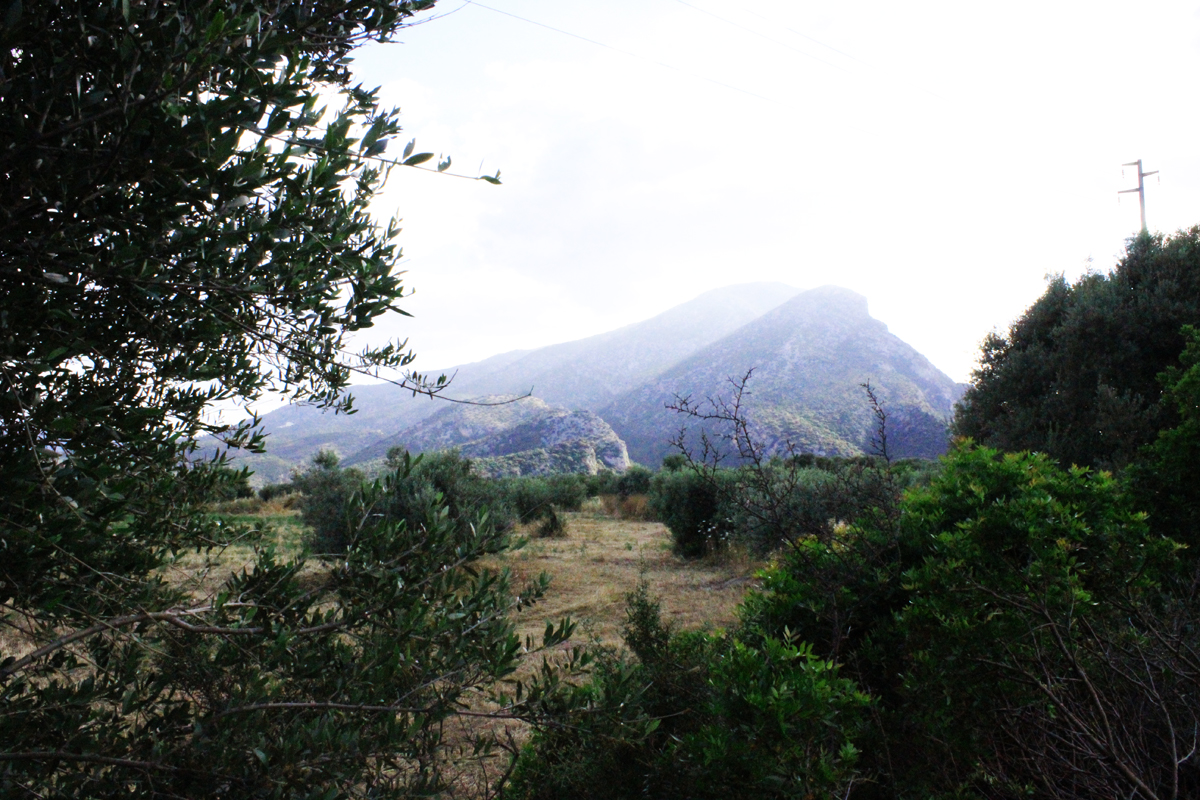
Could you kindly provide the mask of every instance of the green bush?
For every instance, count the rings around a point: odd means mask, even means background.
[[[497,479],[489,482],[497,501],[507,506],[522,523],[546,518],[553,506],[560,510],[578,511],[587,497],[587,481],[585,476],[573,474],[560,474],[544,476]]]
[[[321,451],[315,456],[309,469],[294,474],[290,485],[302,495],[300,506],[302,520],[311,528],[309,547],[319,555],[343,553],[349,546],[359,522],[347,514],[347,506],[353,494],[361,488],[365,476],[358,470],[341,468],[337,454],[330,451]]]
[[[732,525],[722,501],[719,484],[694,471],[661,471],[650,480],[649,501],[653,514],[666,525],[672,536],[675,552],[686,557],[697,557],[723,548],[728,541]],[[716,478],[720,479],[724,476],[719,472]]]
[[[211,468],[214,476],[212,496],[219,501],[228,501],[253,497],[255,493],[249,482],[251,472],[247,469],[237,469],[227,466],[215,466]]]
[[[426,453],[413,458],[406,451],[394,449],[388,453],[387,464],[401,476],[394,484],[385,510],[390,519],[408,521],[410,525],[418,525],[431,505],[444,504],[452,521],[461,526],[468,526],[483,514],[497,530],[505,531],[512,527],[516,518],[505,496],[496,483],[473,472],[470,461],[455,450]]]
[[[640,494],[648,494],[654,473],[648,469],[634,463],[623,473],[617,479],[615,483],[615,493],[624,498]]]
[[[585,477],[586,491],[587,497],[595,497],[608,494],[616,494],[616,483],[620,476],[616,473],[610,470],[601,470],[600,472]]]
[[[427,454],[414,458],[404,451],[395,450],[388,455],[388,469],[396,475],[389,483],[390,493],[369,510],[369,514],[397,523],[403,521],[415,530],[427,519],[431,507],[442,507],[452,523],[461,527],[473,525],[482,518],[499,531],[510,529],[515,520],[503,494],[494,482],[473,473],[469,461],[454,451]],[[300,506],[303,520],[312,529],[310,547],[319,554],[339,554],[345,551],[367,519],[346,512],[366,480],[360,470],[341,468],[336,454],[324,451],[316,455],[311,468],[294,476],[289,486],[303,495]]]
[[[644,584],[628,597],[624,638],[632,656],[610,650],[600,655],[591,683],[579,688],[552,724],[540,725],[518,762],[507,796],[513,800],[556,800],[567,797],[585,800],[624,800],[632,797],[709,799],[843,797],[857,778],[855,737],[863,726],[868,699],[838,674],[838,668],[813,656],[810,649],[774,639],[752,648],[730,636],[675,632],[662,623],[658,606]]]
[[[290,482],[286,483],[272,484],[265,485],[259,489],[258,494],[259,498],[265,502],[269,502],[273,499],[298,492],[297,488]]]
[[[567,524],[558,513],[554,506],[550,505],[537,527],[537,536],[545,538],[563,538],[567,536]]]
[[[1170,785],[1200,780],[1200,775],[1172,755],[1171,729],[1200,725],[1200,669],[1179,654],[1194,652],[1199,639],[1194,594],[1171,594],[1161,580],[1173,567],[1176,544],[1151,532],[1111,476],[1078,468],[1063,471],[1044,455],[1010,454],[962,445],[953,451],[929,482],[909,491],[895,513],[866,512],[826,540],[811,538],[788,550],[762,576],[762,590],[747,596],[738,637],[750,645],[789,634],[812,644],[817,656],[842,664],[847,676],[876,698],[875,725],[861,738],[861,769],[890,796],[1024,796],[1028,787],[1046,787],[1045,797],[1129,796],[1138,779],[1160,796],[1171,796]]]

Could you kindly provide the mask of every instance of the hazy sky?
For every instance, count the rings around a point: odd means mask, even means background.
[[[443,17],[405,31],[401,42],[358,52],[356,75],[401,109],[406,134],[422,149],[453,156],[453,171],[501,173],[502,187],[403,169],[394,172],[376,211],[401,216],[408,282],[418,291],[405,307],[417,316],[376,325],[378,333],[411,338],[420,369],[438,369],[499,353],[588,336],[654,315],[707,290],[734,283],[773,280],[807,288],[835,282],[868,296],[871,313],[956,380],[967,380],[984,334],[1007,325],[1041,293],[1047,273],[1110,269],[1139,223],[1136,195],[1116,195],[1137,179],[1122,163],[1142,158],[1148,171],[1147,209],[1151,230],[1170,231],[1200,223],[1200,105],[1200,2],[940,3],[669,0],[443,0],[436,9]]]

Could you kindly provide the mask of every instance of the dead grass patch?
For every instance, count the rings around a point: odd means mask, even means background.
[[[624,497],[614,494],[602,495],[598,498],[599,508],[605,516],[620,520],[647,521],[654,521],[654,514],[650,507],[648,495],[642,494],[637,494]]]
[[[517,620],[521,635],[539,635],[546,621],[569,615],[580,624],[574,644],[590,641],[616,646],[621,644],[621,630],[625,617],[625,598],[643,578],[661,603],[664,620],[680,628],[724,628],[736,621],[736,609],[761,562],[741,553],[728,554],[719,559],[685,560],[671,552],[671,535],[661,523],[614,518],[588,511],[563,514],[571,532],[568,539],[531,538],[524,547],[491,560],[493,566],[510,568],[517,586],[544,571],[553,578],[545,600],[520,615]]]

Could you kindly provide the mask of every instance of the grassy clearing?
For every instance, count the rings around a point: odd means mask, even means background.
[[[517,620],[521,634],[539,635],[547,620],[569,615],[580,624],[574,643],[593,642],[619,646],[625,614],[625,597],[643,577],[661,602],[665,621],[682,628],[722,628],[735,621],[736,607],[753,581],[753,573],[762,563],[736,555],[716,560],[687,561],[672,554],[670,534],[661,523],[614,519],[593,506],[581,512],[563,514],[567,532],[564,538],[536,538],[533,524],[522,531],[530,539],[525,546],[494,559],[494,566],[510,568],[518,585],[544,571],[553,579],[545,600],[522,614]]]
[[[718,561],[687,561],[671,553],[671,535],[661,523],[622,518],[643,513],[639,506],[594,499],[580,512],[560,512],[566,534],[557,538],[537,538],[537,522],[522,526],[517,536],[527,540],[524,546],[491,558],[484,566],[512,571],[514,589],[545,571],[553,580],[544,601],[521,613],[516,620],[519,634],[539,642],[546,622],[569,615],[579,623],[574,639],[561,647],[584,645],[620,646],[626,596],[644,578],[661,602],[664,619],[676,627],[718,629],[736,621],[736,609],[761,562],[734,555]],[[163,568],[164,577],[200,603],[214,596],[228,576],[254,565],[257,549],[272,544],[283,558],[301,552],[307,531],[297,511],[283,500],[267,502],[234,501],[212,510],[224,524],[245,526],[252,532],[222,548],[181,553]],[[464,716],[446,721],[446,744],[463,748],[451,757],[454,797],[485,797],[489,784],[501,774],[508,763],[503,753],[471,754],[471,736],[489,731],[513,752],[528,736],[524,725],[508,720]],[[19,656],[33,648],[16,629],[2,629],[0,636],[5,652]],[[513,677],[519,678],[541,660],[537,655]],[[311,561],[305,571],[322,570],[319,562]],[[489,710],[488,703],[482,701],[476,710]]]
[[[204,551],[181,552],[163,569],[167,580],[189,592],[195,600],[202,600],[215,594],[228,576],[251,566],[256,558],[256,550],[266,546],[274,546],[281,558],[297,555],[302,549],[307,529],[303,524],[297,510],[285,506],[283,501],[247,504],[241,500],[214,509],[214,513],[225,525],[247,527],[250,533],[225,546]]]
[[[721,628],[733,623],[737,606],[762,563],[736,554],[717,560],[688,561],[672,554],[670,534],[661,523],[620,518],[621,510],[594,499],[580,512],[560,512],[567,534],[559,538],[538,538],[536,522],[521,527],[517,536],[528,540],[524,546],[488,560],[485,566],[512,570],[515,588],[545,571],[553,580],[544,601],[520,614],[517,621],[522,638],[531,633],[537,640],[547,621],[570,616],[580,623],[573,644],[592,643],[620,645],[626,595],[644,578],[661,601],[665,621],[682,628]],[[232,503],[215,511],[226,523],[244,525],[259,532],[219,550],[182,553],[166,568],[169,579],[199,599],[213,594],[225,578],[254,563],[255,548],[272,543],[283,557],[300,552],[306,531],[297,511],[278,500],[244,508]]]

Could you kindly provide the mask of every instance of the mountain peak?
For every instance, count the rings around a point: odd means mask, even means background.
[[[648,383],[616,399],[600,412],[627,443],[631,457],[642,463],[657,464],[670,449],[668,440],[686,420],[664,409],[678,396],[728,398],[732,388],[729,382],[754,370],[742,407],[756,434],[772,452],[785,452],[790,444],[807,453],[853,455],[869,450],[874,420],[861,385],[869,382],[889,413],[893,455],[930,457],[945,451],[945,427],[959,388],[915,350],[889,332],[885,324],[869,316],[866,297],[843,287],[829,285],[803,292],[690,356]]]
[[[811,313],[818,311],[825,315],[833,314],[861,320],[870,319],[867,298],[852,290],[831,284],[801,292],[775,309],[773,313],[784,314],[792,314],[798,312]]]

